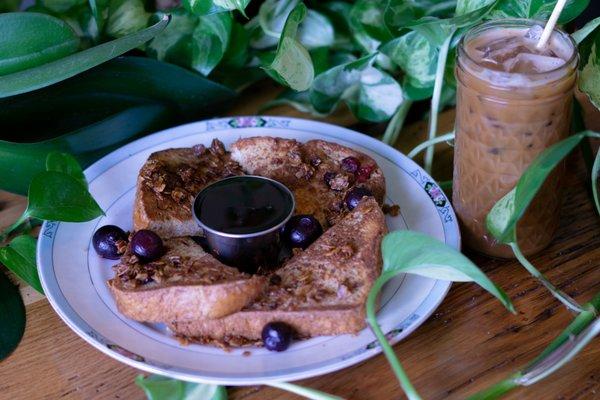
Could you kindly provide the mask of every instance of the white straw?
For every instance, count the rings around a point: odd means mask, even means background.
[[[539,41],[536,45],[537,49],[542,49],[546,44],[550,37],[560,15],[565,5],[567,0],[558,0],[548,21],[543,31]]]

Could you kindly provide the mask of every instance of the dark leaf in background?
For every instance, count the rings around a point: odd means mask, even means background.
[[[0,360],[6,358],[17,346],[23,335],[25,327],[25,308],[21,297],[18,288],[9,281],[2,271],[0,271]]]
[[[198,74],[173,65],[147,58],[133,57],[123,57],[111,61],[78,76],[44,89],[0,100],[0,129],[5,140],[0,142],[0,189],[23,194],[27,192],[29,182],[36,173],[44,170],[46,155],[54,150],[73,154],[84,168],[103,155],[141,135],[183,122],[195,120],[215,112],[236,95],[233,91]]]
[[[0,97],[7,97],[42,88],[69,78],[103,63],[143,44],[155,36],[167,26],[169,18],[165,16],[158,22],[150,27],[135,33],[88,49],[48,63],[0,77]]]

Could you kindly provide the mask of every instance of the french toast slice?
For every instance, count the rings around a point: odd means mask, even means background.
[[[377,201],[371,197],[364,197],[356,208],[349,213],[304,251],[298,254],[271,276],[268,289],[255,301],[240,311],[217,319],[176,319],[167,324],[176,335],[189,340],[235,346],[260,342],[262,329],[267,322],[281,321],[291,325],[299,337],[356,333],[365,327],[365,304],[369,291],[381,271],[381,255],[380,244],[386,229],[384,215]]]
[[[348,212],[343,202],[346,192],[357,186],[368,188],[382,205],[385,192],[385,181],[382,171],[372,158],[360,152],[338,144],[320,140],[312,140],[302,144],[296,140],[261,136],[239,139],[230,146],[231,156],[247,173],[272,178],[285,184],[294,194],[296,202],[296,214],[313,214],[325,229],[333,225]],[[358,174],[344,170],[342,160],[351,156],[357,160],[364,173]]]
[[[202,188],[215,181],[231,175],[241,175],[242,171],[239,165],[233,161],[221,142],[215,139],[209,148],[202,145],[186,148],[169,149],[152,153],[139,172],[136,190],[133,219],[134,230],[149,229],[155,232],[163,238],[199,234],[201,230],[193,219],[191,210],[194,197]]]
[[[223,264],[208,253],[190,237],[177,237],[164,240],[165,254],[154,262],[142,263],[128,247],[119,264],[114,267],[115,277],[107,282],[120,312],[132,319],[145,322],[157,322],[193,319],[218,318],[240,310],[258,297],[266,289],[267,278],[256,275],[252,276],[241,272],[237,269]]]

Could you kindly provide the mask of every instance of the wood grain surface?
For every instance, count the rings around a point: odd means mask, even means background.
[[[574,317],[516,262],[490,259],[466,252],[496,282],[504,288],[513,300],[518,311],[516,315],[509,314],[499,302],[472,283],[455,284],[447,297],[429,320],[394,348],[413,382],[424,399],[461,399],[496,382],[534,358]],[[141,372],[111,359],[84,342],[63,323],[43,297],[21,283],[21,289],[27,305],[27,325],[24,339],[15,352],[0,364],[0,399],[144,399],[143,393],[132,381]],[[560,288],[582,303],[600,291],[600,220],[596,214],[586,188],[588,180],[578,153],[571,158],[559,231],[551,246],[530,260]],[[600,399],[600,339],[597,338],[574,360],[551,377],[531,387],[514,390],[507,399]],[[380,355],[356,366],[299,383],[350,399],[400,399],[404,397],[384,357]],[[299,399],[287,392],[263,386],[230,388],[230,400]],[[0,228],[9,225],[25,207],[25,198],[0,191]],[[275,94],[271,88],[241,100],[229,115],[256,114],[257,106]],[[400,149],[406,152],[423,138],[425,123],[415,123],[402,132]],[[437,178],[447,179],[452,154],[450,146],[440,145],[437,157]],[[366,130],[346,112],[342,111],[327,119],[331,122]],[[441,117],[440,132],[448,130],[453,125],[453,112],[446,112]],[[288,107],[269,110],[270,115],[302,115]],[[368,126],[370,132],[381,131],[381,127]]]

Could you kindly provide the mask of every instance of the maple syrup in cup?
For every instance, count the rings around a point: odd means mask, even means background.
[[[521,175],[539,154],[553,144],[565,138],[569,132],[572,102],[578,59],[575,43],[569,35],[558,29],[554,30],[546,46],[540,50],[535,47],[543,29],[542,22],[516,19],[487,22],[474,28],[463,37],[459,45],[456,71],[457,83],[456,131],[453,188],[453,204],[462,226],[463,239],[467,245],[478,252],[497,257],[514,257],[509,246],[498,243],[486,229],[485,219],[494,204],[515,187]],[[564,168],[561,164],[549,177],[517,226],[518,242],[524,254],[532,254],[546,247],[552,239],[558,225],[561,197],[560,183]]]

